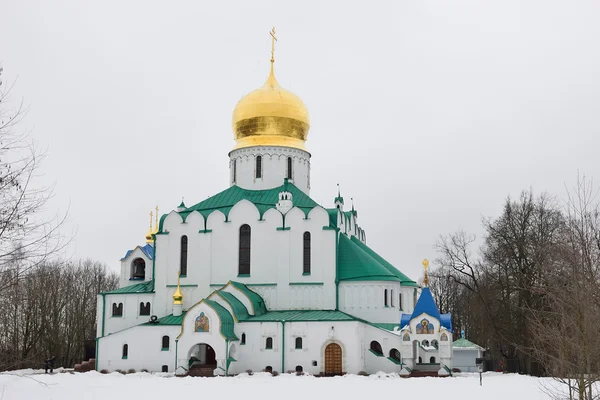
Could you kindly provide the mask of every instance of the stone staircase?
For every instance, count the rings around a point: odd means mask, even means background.
[[[205,365],[201,366],[195,366],[189,369],[187,376],[200,377],[212,377],[214,376],[213,372],[216,367],[216,365]]]
[[[87,361],[84,361],[80,364],[75,364],[74,369],[75,372],[89,372],[87,371],[95,370],[95,358],[92,358]]]

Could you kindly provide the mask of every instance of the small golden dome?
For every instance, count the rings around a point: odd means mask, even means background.
[[[237,143],[234,149],[256,146],[279,146],[292,147],[305,150],[304,142],[306,141],[309,129],[309,117],[307,108],[299,97],[280,86],[275,77],[272,61],[269,77],[262,87],[244,96],[237,104],[233,112],[233,118],[232,125],[235,139]]]

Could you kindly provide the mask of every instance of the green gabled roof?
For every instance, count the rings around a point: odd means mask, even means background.
[[[233,281],[229,281],[233,286],[245,294],[249,299],[253,306],[254,314],[257,316],[261,315],[267,312],[267,310],[263,299],[260,295],[255,292],[251,290],[245,285],[241,283]]]
[[[469,349],[469,348],[473,349],[484,350],[481,346],[477,345],[464,338],[461,338],[453,342],[452,346],[455,348]]]
[[[269,209],[275,208],[278,201],[280,192],[285,191],[292,193],[294,206],[303,210],[306,215],[318,204],[298,188],[290,182],[281,186],[275,188],[263,190],[251,190],[243,189],[235,185],[191,207],[180,213],[184,219],[193,211],[197,211],[206,217],[214,210],[220,210],[227,216],[232,207],[237,203],[244,199],[250,201],[259,209],[261,216]]]
[[[218,314],[220,321],[220,331],[223,336],[227,339],[232,340],[238,340],[238,339],[234,332],[234,320],[231,314],[222,306],[216,302],[212,300],[204,299],[203,301],[209,306]]]
[[[380,263],[384,267],[395,276],[399,278],[403,286],[417,286],[416,282],[407,277],[406,275],[401,272],[390,263],[384,259],[365,244],[357,238],[353,236],[350,240],[357,245],[368,254]]]
[[[345,280],[354,281],[400,281],[400,279],[355,243],[348,238],[345,234],[340,233],[338,244],[338,264],[337,279],[341,281]]]
[[[153,280],[150,281],[136,284],[120,288],[110,291],[102,292],[102,294],[130,294],[149,293],[153,293],[154,289]]]
[[[285,322],[293,321],[297,322],[308,321],[355,321],[357,319],[343,312],[332,310],[281,310],[277,311],[271,311],[259,316],[251,316],[243,322],[276,322],[287,321]]]
[[[147,326],[162,325],[181,325],[183,319],[185,315],[185,311],[179,316],[169,315],[159,318],[156,323],[148,322],[141,325]]]
[[[217,295],[223,298],[231,307],[237,320],[240,321],[247,319],[249,315],[248,311],[241,301],[231,293],[218,290],[220,291],[216,291]]]

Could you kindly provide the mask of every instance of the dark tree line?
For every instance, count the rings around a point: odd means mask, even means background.
[[[18,277],[23,271],[23,265],[17,260],[0,271],[0,281],[9,280],[16,283],[0,292],[0,370],[28,368],[41,368],[45,359],[55,355],[57,366],[71,367],[84,359],[84,342],[96,338],[96,317],[97,295],[100,291],[112,290],[118,286],[118,277],[116,273],[108,271],[105,265],[89,260],[78,262],[49,262],[26,269],[25,276]]]
[[[497,368],[509,371],[554,376],[569,387],[570,398],[593,399],[592,382],[598,381],[600,376],[600,229],[600,208],[590,181],[580,178],[564,204],[545,194],[535,196],[532,191],[524,191],[518,199],[507,198],[500,217],[482,220],[485,233],[483,242],[478,245],[475,237],[464,232],[442,236],[436,246],[438,251],[437,268],[433,271],[430,286],[439,303],[442,312],[452,312],[455,332],[465,331],[468,339],[487,348],[487,358],[495,360]]]

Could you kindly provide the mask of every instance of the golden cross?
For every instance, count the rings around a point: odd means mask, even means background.
[[[159,213],[159,209],[158,204],[155,208],[156,212],[155,217],[155,228],[158,232],[158,221]]]
[[[151,211],[149,215],[150,215],[150,231],[152,231],[152,222],[153,212]]]
[[[272,52],[271,63],[274,63],[274,57],[275,41],[277,41],[277,39],[275,35],[275,28],[274,26],[270,32],[271,37],[272,35]]]

